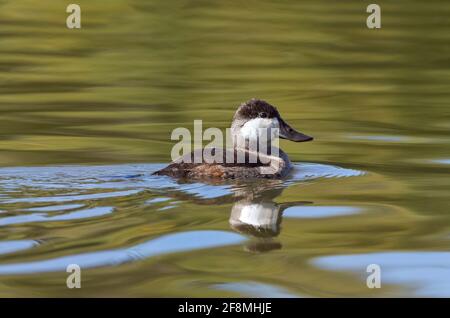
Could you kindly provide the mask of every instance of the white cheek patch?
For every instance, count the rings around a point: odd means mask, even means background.
[[[256,140],[264,134],[263,130],[266,131],[270,129],[270,140],[271,140],[278,136],[276,132],[273,128],[279,129],[279,122],[277,118],[256,118],[249,121],[244,124],[240,131],[241,136],[249,140]],[[269,136],[266,132],[266,136]]]

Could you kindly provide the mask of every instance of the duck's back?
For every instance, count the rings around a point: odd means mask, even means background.
[[[282,151],[280,154],[284,161],[287,159],[287,164],[275,173],[270,174],[262,173],[261,169],[269,167],[271,163],[262,163],[257,157],[255,162],[250,162],[249,153],[244,151],[244,163],[238,163],[238,153],[241,151],[227,149],[211,148],[209,153],[215,160],[210,163],[204,160],[203,156],[204,150],[200,149],[194,151],[176,160],[164,168],[154,173],[154,175],[164,175],[176,178],[191,179],[237,179],[260,178],[279,178],[284,176],[288,171],[290,167],[289,159]],[[202,158],[202,162],[196,163],[194,158]]]

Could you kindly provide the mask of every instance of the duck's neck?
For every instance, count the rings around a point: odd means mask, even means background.
[[[242,138],[238,133],[233,136],[233,146],[235,150],[250,152],[255,152],[259,154],[270,155],[276,155],[279,148],[279,143],[275,142],[271,139],[267,140],[266,143],[261,142],[259,138],[254,139]]]
[[[242,146],[235,145],[234,148],[236,150],[242,151],[250,153],[257,153],[257,154],[262,156],[263,155],[272,156],[270,155],[278,156],[278,154],[280,150],[279,148],[273,147],[270,144],[265,147],[259,147],[259,144],[254,147],[248,145]]]
[[[258,168],[261,174],[269,175],[273,175],[279,177],[285,176],[288,173],[292,166],[287,154],[270,142],[268,144],[266,147],[259,147],[255,146],[255,143],[246,143],[244,144],[235,144],[234,147],[235,151],[245,153],[244,157],[247,159],[252,157],[255,158],[260,165]]]

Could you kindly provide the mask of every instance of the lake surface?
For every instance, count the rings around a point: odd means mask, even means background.
[[[382,29],[369,31],[365,25],[367,4],[357,1],[250,1],[244,2],[124,0],[106,4],[103,0],[79,1],[82,11],[82,30],[66,29],[66,4],[48,0],[39,1],[0,1],[0,296],[127,296],[190,297],[211,296],[268,297],[386,297],[407,296],[450,297],[450,18],[450,4],[442,1],[377,1],[382,9]],[[192,128],[194,119],[203,119],[203,127],[227,128],[238,104],[255,96],[276,105],[290,125],[315,138],[314,142],[297,144],[281,141],[281,146],[295,164],[294,172],[285,180],[217,184],[196,182],[186,183],[150,174],[170,162],[171,132],[176,127]],[[82,289],[66,288],[66,266],[75,263],[82,267]],[[378,264],[381,269],[381,289],[369,289],[366,285],[368,264]]]

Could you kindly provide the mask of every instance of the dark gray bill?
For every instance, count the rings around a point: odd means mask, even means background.
[[[290,140],[296,142],[302,142],[309,141],[313,140],[313,137],[303,134],[297,131],[288,125],[283,119],[279,118],[279,122],[280,126],[279,131],[279,136],[280,138]]]

